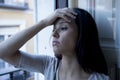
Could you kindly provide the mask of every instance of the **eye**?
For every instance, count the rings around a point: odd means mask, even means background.
[[[67,30],[69,28],[65,27],[61,27],[60,29],[63,30]]]

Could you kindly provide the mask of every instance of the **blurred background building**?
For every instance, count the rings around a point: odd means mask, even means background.
[[[13,35],[19,31],[20,31],[26,28],[31,26],[35,23],[34,10],[34,3],[33,1],[35,0],[0,0],[0,42],[4,41],[5,40],[9,37]],[[1,60],[0,61],[0,80],[9,80],[10,77],[14,76],[14,80],[25,80],[25,79],[22,75],[25,73],[20,70],[16,69],[13,68],[13,66]],[[30,53],[34,53],[34,42],[32,38],[29,42],[24,45],[21,49],[22,50],[26,51]],[[1,74],[6,74],[4,75]],[[16,78],[15,76],[16,74]],[[12,73],[13,72],[15,73]]]

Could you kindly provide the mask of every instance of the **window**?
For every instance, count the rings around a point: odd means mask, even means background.
[[[5,5],[6,4],[17,5],[25,6],[24,5],[25,1],[23,0],[4,0]]]
[[[0,69],[11,67],[11,65],[7,63],[0,59]],[[1,42],[8,38],[9,37],[11,36],[9,35],[0,35],[0,42]]]
[[[0,3],[0,8],[11,9],[24,10],[28,9],[28,4],[24,1],[26,0],[1,0]]]

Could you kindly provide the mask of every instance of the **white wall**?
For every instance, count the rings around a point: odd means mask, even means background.
[[[35,52],[39,55],[45,55],[54,56],[53,51],[51,44],[51,36],[52,28],[54,27],[50,26],[46,28],[39,32],[37,36],[36,37],[36,41],[35,39],[36,43],[36,47],[37,46],[35,50]],[[53,10],[54,12],[54,6],[55,8],[54,4],[54,0],[35,0],[37,1],[36,4],[37,2],[36,8],[37,6],[36,14],[36,18],[37,22],[45,18],[51,14],[52,14]],[[35,80],[44,80],[44,76],[41,74],[36,74]]]
[[[53,56],[52,47],[50,45],[50,38],[52,30],[52,26],[48,27],[39,32],[38,37],[38,53],[41,54]],[[54,11],[54,0],[38,0],[37,4],[38,2],[38,4],[37,8],[38,6],[37,11],[38,11],[37,14],[38,21],[39,21],[45,18]]]

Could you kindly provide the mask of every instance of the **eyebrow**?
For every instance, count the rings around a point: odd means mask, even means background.
[[[66,21],[62,21],[59,23],[69,23]]]
[[[68,23],[67,21],[62,21],[60,22],[59,23],[59,24]],[[55,25],[57,23],[52,24]]]
[[[64,20],[62,21],[60,21],[59,24],[70,23]],[[54,25],[53,29],[55,29],[55,24],[59,21],[57,21],[52,25]]]

